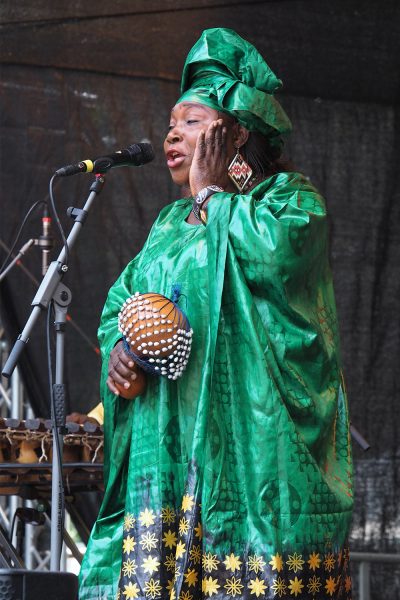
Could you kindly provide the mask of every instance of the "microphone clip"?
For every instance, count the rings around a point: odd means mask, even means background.
[[[69,207],[67,210],[67,216],[76,222],[78,222],[82,224],[82,226],[85,222],[87,218],[88,214],[84,209],[80,209],[75,207]]]

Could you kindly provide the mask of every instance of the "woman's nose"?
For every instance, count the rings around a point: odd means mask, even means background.
[[[168,132],[166,140],[170,143],[175,143],[181,140],[182,138],[179,128],[175,126]]]

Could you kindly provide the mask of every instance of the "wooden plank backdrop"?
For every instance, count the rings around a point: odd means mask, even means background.
[[[386,2],[384,8],[377,2],[337,0],[327,3],[316,0],[289,0],[278,2],[187,1],[173,2],[146,1],[132,2],[74,2],[69,3],[31,2],[14,3],[7,0],[1,6],[1,61],[6,64],[22,64],[142,77],[158,78],[178,82],[184,56],[204,28],[219,26],[230,27],[252,41],[284,80],[286,93],[354,101],[393,102],[397,97],[400,84],[400,36],[392,24],[399,19],[400,5],[392,0]]]

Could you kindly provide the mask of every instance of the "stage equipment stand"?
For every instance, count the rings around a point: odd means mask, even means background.
[[[6,377],[10,377],[13,372],[18,360],[28,341],[32,330],[42,311],[47,309],[52,300],[55,308],[56,351],[56,361],[55,382],[52,389],[53,399],[52,405],[53,437],[52,483],[51,532],[51,560],[50,567],[52,571],[59,571],[62,543],[62,529],[64,518],[64,511],[62,487],[62,452],[63,436],[65,425],[65,387],[63,379],[64,375],[64,340],[67,311],[71,300],[71,291],[61,282],[63,275],[68,271],[68,266],[65,262],[66,254],[64,246],[56,260],[51,263],[31,304],[33,309],[23,330],[14,345],[2,373]],[[69,208],[68,215],[75,220],[67,239],[68,250],[72,249],[87,217],[95,198],[102,190],[105,180],[103,175],[97,175],[90,188],[90,192],[83,209]],[[59,446],[56,442],[56,436],[59,440]]]
[[[4,270],[0,275],[0,281],[2,281],[18,262],[27,252],[38,240],[32,239],[30,239],[24,244],[10,263]]]
[[[11,418],[20,419],[23,413],[23,388],[19,370],[17,367],[13,373],[11,379]],[[17,496],[10,496],[9,501],[9,515],[12,517],[16,512],[18,508],[22,506],[22,500]],[[13,538],[11,541],[16,547],[16,529],[15,527]],[[11,517],[10,521],[12,521]]]

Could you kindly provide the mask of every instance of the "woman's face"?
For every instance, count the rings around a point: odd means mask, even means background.
[[[173,182],[180,186],[187,186],[189,182],[189,175],[198,136],[203,129],[205,132],[211,123],[221,117],[216,110],[197,103],[185,102],[178,104],[172,109],[168,134],[164,143],[164,150],[167,160],[167,165],[170,171]],[[234,152],[233,141],[232,146]]]

